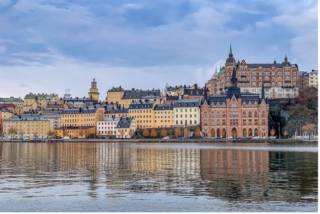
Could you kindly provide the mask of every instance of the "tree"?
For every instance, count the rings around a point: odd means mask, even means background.
[[[173,133],[175,133],[175,137],[178,138],[182,136],[182,133],[181,128],[175,128],[175,132]]]
[[[55,137],[56,135],[55,131],[51,130],[49,131],[48,131],[47,135],[50,137]]]
[[[13,127],[10,127],[8,131],[8,133],[11,137],[11,138],[15,135],[17,134],[17,130]]]
[[[148,129],[144,129],[143,132],[143,137],[147,138],[148,137],[150,136],[150,131]]]
[[[316,132],[317,128],[315,124],[311,123],[309,123],[305,124],[302,128],[303,132],[307,133],[309,137],[310,140],[310,136],[315,132]]]
[[[159,137],[158,136],[157,130],[153,128],[154,129],[151,129],[150,137],[151,136],[153,138]]]
[[[196,138],[200,138],[201,136],[201,132],[200,127],[197,127],[195,130],[194,135]]]
[[[160,136],[162,137],[166,137],[168,134],[167,130],[163,128],[162,130],[161,128]]]

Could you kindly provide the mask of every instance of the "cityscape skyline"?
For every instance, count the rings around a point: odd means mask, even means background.
[[[0,22],[3,26],[0,30],[0,72],[3,82],[0,87],[0,97],[15,96],[21,97],[30,92],[54,92],[62,96],[66,88],[70,89],[73,96],[86,97],[91,79],[96,78],[101,95],[100,99],[104,98],[106,91],[112,87],[120,85],[125,88],[164,88],[166,84],[175,85],[196,83],[202,86],[211,77],[216,66],[223,64],[231,42],[236,60],[244,59],[249,63],[262,63],[282,62],[286,54],[291,63],[297,63],[301,71],[310,71],[317,68],[317,5],[316,1],[274,1],[262,2],[242,1],[241,5],[236,1],[180,1],[176,2],[168,1],[154,3],[140,0],[134,3],[126,1],[111,1],[107,4],[96,2],[90,4],[83,2],[44,1],[2,0],[0,4]],[[304,15],[302,19],[296,14]]]

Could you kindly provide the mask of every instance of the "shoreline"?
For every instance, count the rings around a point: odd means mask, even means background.
[[[46,139],[32,140],[10,139],[0,139],[0,143],[61,143],[69,143],[67,142],[73,143],[77,142],[82,143],[92,143],[96,142],[113,143],[216,143],[220,144],[231,143],[237,143],[241,144],[248,143],[258,143],[265,144],[263,143],[276,144],[282,144],[291,145],[302,144],[306,145],[310,144],[313,145],[317,145],[319,141],[313,140],[308,141],[299,139],[235,139],[237,140],[229,139],[213,139],[208,138],[192,139],[164,139],[158,138],[160,139]]]

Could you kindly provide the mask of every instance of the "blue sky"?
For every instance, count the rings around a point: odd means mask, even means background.
[[[62,95],[67,87],[74,96],[86,96],[92,77],[96,78],[103,99],[108,88],[120,85],[126,88],[162,88],[167,84],[186,84],[197,83],[202,85],[212,76],[215,66],[222,64],[228,53],[229,46],[231,42],[236,59],[245,59],[249,63],[267,63],[276,60],[281,62],[286,54],[291,63],[298,63],[300,70],[309,70],[317,68],[317,0],[225,0],[138,0],[134,1],[122,0],[0,0],[0,73],[1,79],[0,96],[23,96],[29,92],[55,92]]]

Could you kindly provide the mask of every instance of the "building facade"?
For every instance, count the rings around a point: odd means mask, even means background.
[[[178,127],[188,127],[199,126],[200,124],[200,101],[198,100],[177,100],[173,105],[173,126]]]
[[[22,138],[34,139],[37,138],[46,138],[51,130],[50,129],[50,121],[42,118],[37,115],[36,116],[32,115],[25,115],[27,116],[19,117],[15,116],[3,121],[3,130],[5,137]]]
[[[173,105],[171,104],[156,104],[154,107],[154,128],[169,128],[173,127],[173,116],[174,118],[173,111]]]
[[[133,103],[129,105],[128,114],[128,116],[133,119],[134,117],[137,128],[140,129],[153,128],[154,126],[154,113],[153,109],[154,105],[153,103],[143,103],[137,102],[139,103]]]
[[[62,112],[61,117],[61,126],[64,127],[96,127],[96,125],[97,121],[101,121],[104,117],[104,113],[105,109],[103,108],[85,109],[79,108],[81,109],[67,109]]]
[[[119,120],[120,122],[120,117],[114,117],[108,118],[110,117],[106,118],[105,119],[105,120],[97,122],[97,136],[101,136],[116,137],[117,133],[116,134],[116,130]]]
[[[230,46],[229,56],[226,61],[225,66],[221,68],[219,72],[214,73],[213,77],[206,83],[209,90],[209,95],[216,95],[226,91],[229,86],[230,88],[230,80],[233,68],[236,66],[237,71],[238,85],[241,91],[242,92],[257,93],[261,96],[261,92],[262,84],[264,84],[266,98],[272,99],[287,98],[296,98],[299,94],[299,70],[297,64],[291,64],[286,56],[282,63],[275,62],[267,64],[250,64],[243,60],[236,62]]]
[[[309,87],[313,87],[318,88],[318,71],[316,70],[312,70],[308,75],[308,83]]]
[[[132,138],[132,137],[135,133],[137,129],[137,126],[135,122],[135,119],[133,118],[125,117],[121,117],[119,121],[116,128],[116,138]]]
[[[266,101],[264,91],[264,86],[262,86],[261,92],[261,99],[259,94],[255,94],[246,92],[241,92],[240,88],[237,85],[238,80],[236,75],[237,69],[234,68],[231,79],[230,86],[225,93],[206,97],[203,104],[201,107],[201,126],[203,134],[208,137],[229,138],[256,137],[268,137],[268,118],[269,106]]]

